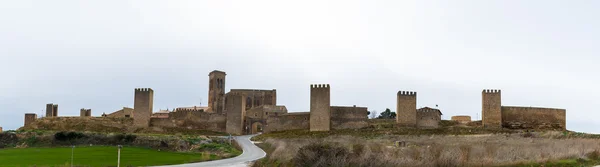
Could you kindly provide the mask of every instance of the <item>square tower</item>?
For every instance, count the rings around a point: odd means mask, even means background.
[[[416,107],[417,101],[417,94],[416,92],[404,91],[399,91],[397,94],[397,109],[396,122],[401,125],[403,126],[416,127],[417,123],[417,111]]]
[[[502,126],[502,116],[501,109],[502,111],[501,100],[501,90],[483,90],[482,95],[482,123],[483,127],[488,128],[501,128]]]
[[[134,126],[141,127],[147,127],[149,126],[150,118],[152,114],[153,108],[153,90],[150,88],[138,88],[136,89],[135,90],[134,109],[132,115],[132,116],[134,120]]]
[[[246,112],[246,95],[243,93],[235,92],[231,92],[227,94],[227,109],[226,113],[227,117],[226,126],[226,132],[231,134],[234,135],[242,135],[244,131],[244,120]]]
[[[226,73],[222,71],[215,70],[209,73],[209,83],[208,108],[212,111],[210,112],[219,113],[223,113],[224,108],[225,104],[225,81]]]
[[[80,108],[80,117],[91,117],[91,109],[86,109],[82,108],[81,110]]]
[[[35,122],[37,118],[37,114],[33,113],[26,113],[25,116],[24,122],[24,126],[30,125],[31,123]]]
[[[53,104],[51,103],[46,105],[46,117],[57,117],[58,115],[58,104]]]
[[[328,131],[331,129],[331,125],[330,98],[330,84],[317,84],[315,85],[311,85],[310,102],[310,131]]]

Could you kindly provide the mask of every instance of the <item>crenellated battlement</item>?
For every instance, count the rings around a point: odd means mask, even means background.
[[[311,84],[311,89],[329,89],[330,87],[330,85],[328,84]]]
[[[400,96],[417,96],[417,92],[409,91],[398,91],[397,95]]]
[[[185,108],[178,108],[173,112],[204,112],[204,111],[203,109],[199,109]]]
[[[501,93],[501,90],[497,89],[484,89],[482,92],[482,93],[487,94],[497,94]]]
[[[137,88],[136,87],[135,92],[152,92],[154,91],[150,88]]]

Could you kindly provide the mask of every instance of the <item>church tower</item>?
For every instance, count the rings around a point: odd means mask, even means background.
[[[222,71],[215,70],[209,73],[209,93],[208,98],[209,96],[208,106],[212,112],[222,114],[224,109],[225,95],[225,81],[226,73]]]

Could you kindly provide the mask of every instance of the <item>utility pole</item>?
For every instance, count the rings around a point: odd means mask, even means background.
[[[71,167],[73,167],[74,157],[73,159],[74,155],[74,150],[75,146],[73,145],[72,144],[72,149],[71,162]]]
[[[122,148],[122,145],[118,145],[118,156],[117,167],[120,167],[120,152]]]

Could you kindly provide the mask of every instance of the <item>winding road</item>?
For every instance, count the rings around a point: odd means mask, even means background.
[[[266,153],[261,149],[257,146],[249,139],[256,135],[247,135],[245,136],[235,136],[234,138],[242,148],[243,152],[242,154],[236,157],[232,158],[212,161],[203,162],[186,164],[177,165],[161,166],[159,167],[243,167],[247,166],[252,162],[265,157]]]

